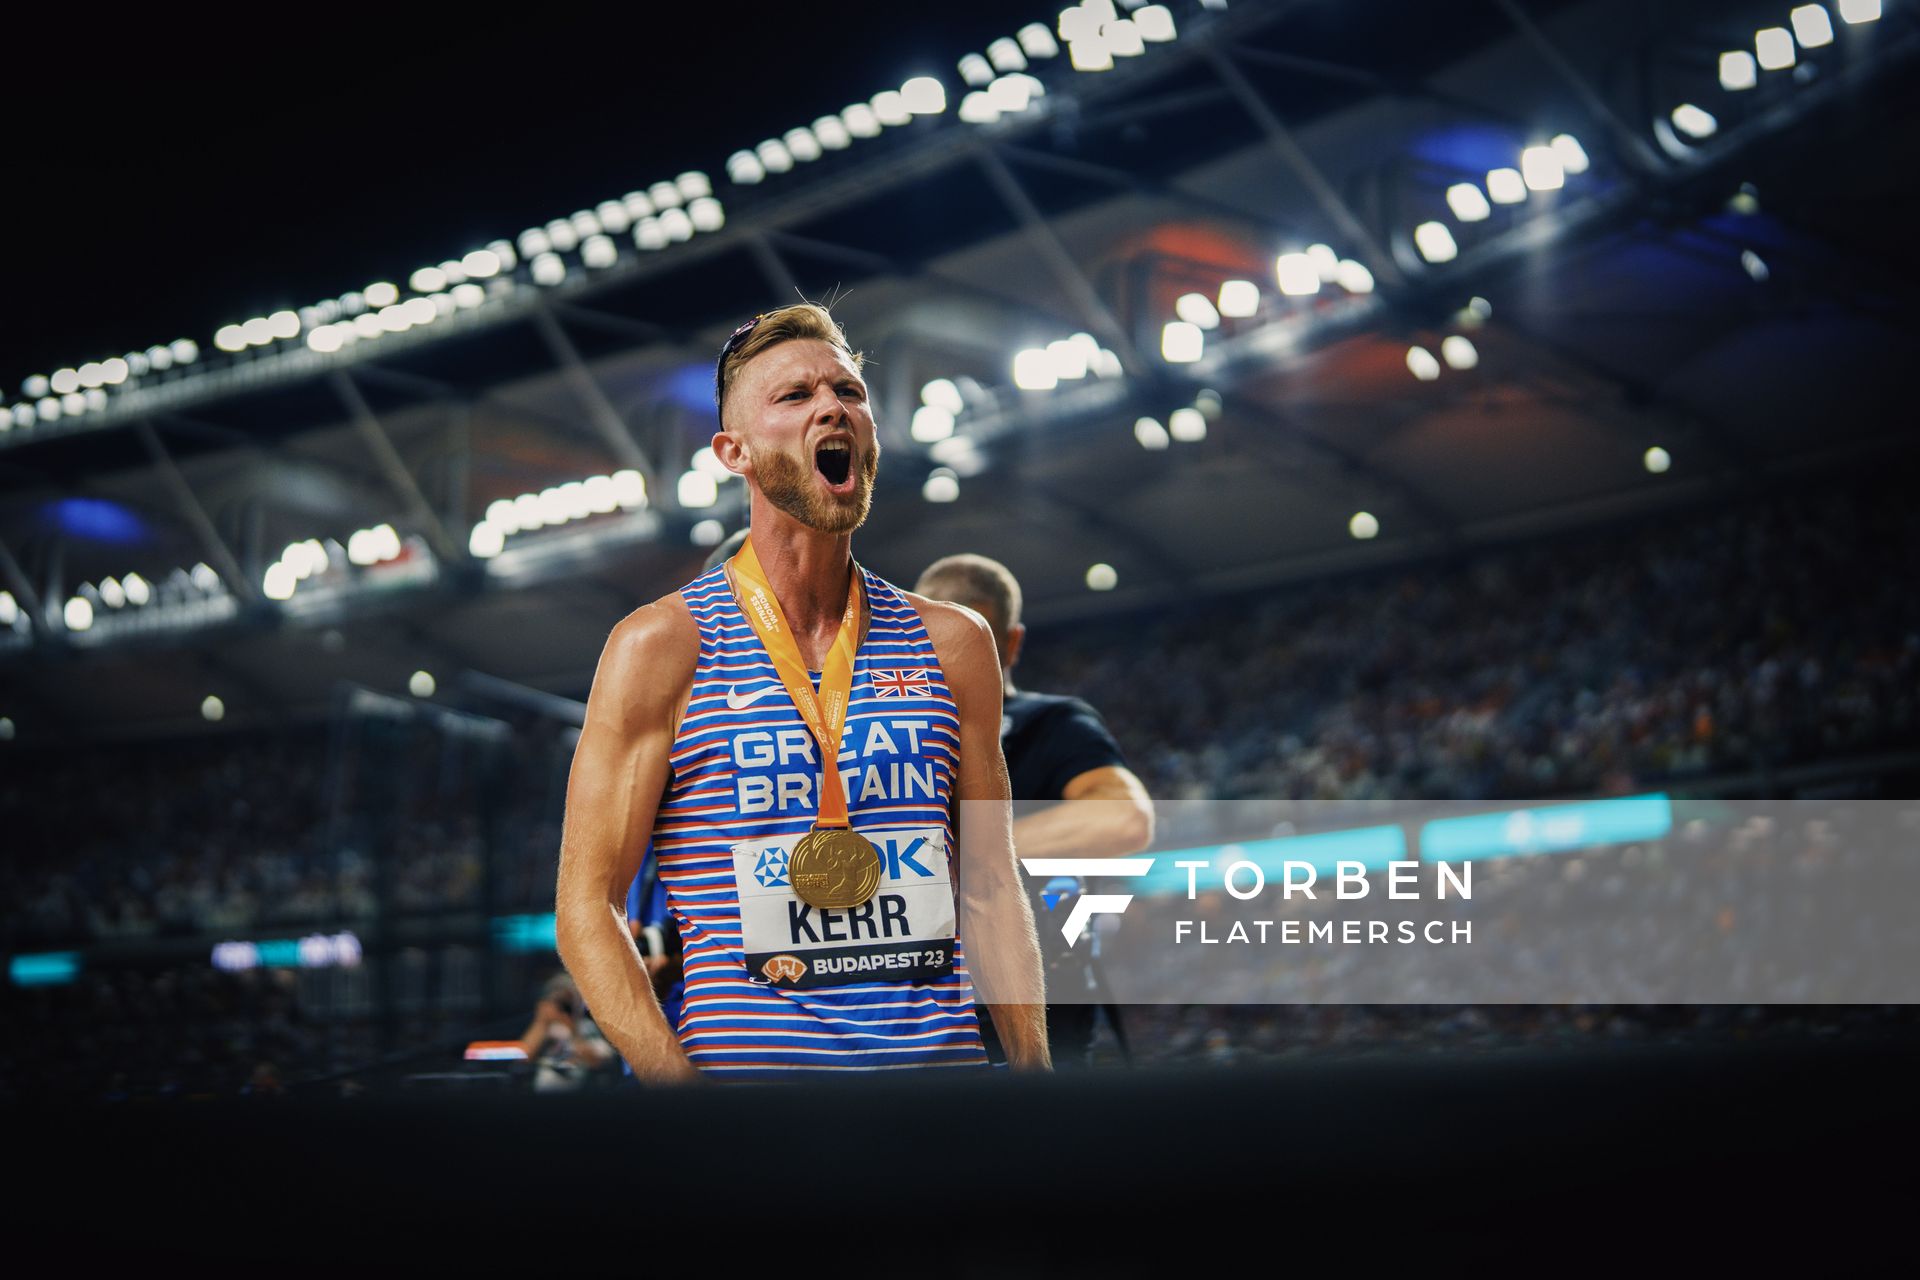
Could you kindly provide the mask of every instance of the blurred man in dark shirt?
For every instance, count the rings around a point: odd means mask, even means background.
[[[964,605],[981,614],[993,630],[1005,683],[1001,738],[1015,803],[1014,842],[1018,857],[1114,857],[1139,852],[1152,843],[1152,802],[1096,710],[1082,699],[1017,690],[1011,678],[1025,639],[1019,583],[1002,563],[976,554],[943,557],[925,570],[913,589],[919,594]],[[1050,926],[1047,895],[1080,893],[1080,883],[1042,885],[1042,900],[1035,904],[1049,994],[1047,1021],[1056,1066],[1085,1065],[1095,1029],[1097,1008],[1107,1002],[1099,987],[1094,939],[1069,949],[1057,926]],[[1020,801],[1068,801],[1038,808]],[[996,1047],[983,1018],[990,1053]]]

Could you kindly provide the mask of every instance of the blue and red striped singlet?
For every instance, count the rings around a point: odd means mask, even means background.
[[[896,588],[861,568],[872,618],[859,649],[839,760],[852,826],[876,845],[882,860],[881,887],[866,905],[835,913],[799,901],[785,878],[787,854],[818,813],[819,766],[816,745],[718,567],[682,588],[701,640],[691,697],[671,747],[671,777],[651,837],[661,882],[684,943],[685,997],[676,1031],[692,1063],[703,1071],[729,1077],[780,1076],[792,1071],[983,1066],[972,986],[953,929],[951,808],[958,765],[958,709],[918,613]]]

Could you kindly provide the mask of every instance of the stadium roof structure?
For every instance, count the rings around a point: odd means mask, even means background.
[[[191,727],[211,692],[242,722],[323,710],[338,679],[397,689],[417,667],[578,696],[616,619],[692,576],[710,544],[744,520],[741,489],[699,454],[713,432],[712,356],[737,322],[786,298],[827,296],[868,363],[886,449],[875,510],[855,553],[897,582],[944,553],[978,550],[1015,568],[1036,621],[1063,620],[1417,558],[1673,506],[1905,447],[1884,409],[1903,389],[1906,321],[1895,308],[1915,277],[1914,196],[1891,160],[1916,153],[1914,14],[1868,3],[1633,6],[1498,1],[1474,6],[1274,4],[1077,5],[949,68],[934,105],[925,84],[810,126],[769,118],[767,143],[416,273],[389,298],[357,293],[212,340],[193,362],[108,360],[23,385],[0,437],[0,715],[40,742]]]

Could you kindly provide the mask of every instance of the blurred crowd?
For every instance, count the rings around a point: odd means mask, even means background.
[[[1920,554],[1920,510],[1894,485],[1748,499],[1737,506],[1475,554],[1447,563],[1274,590],[1256,599],[1218,600],[1172,614],[1036,631],[1020,674],[1025,686],[1089,697],[1159,799],[1496,799],[1617,792],[1703,776],[1762,774],[1817,760],[1848,760],[1920,744],[1920,596],[1910,585]],[[0,775],[0,946],[11,952],[287,934],[352,927],[372,917],[551,911],[566,758],[552,729],[513,742],[483,782],[476,747],[424,747],[413,729],[348,738],[314,726],[40,754],[9,743]],[[95,1084],[109,1094],[163,1060],[174,1088],[269,1089],[289,1063],[312,1063],[314,1050],[281,977],[215,974],[201,963],[152,979],[90,970],[78,986],[9,995],[74,1062],[115,1063]],[[1666,1023],[1742,1027],[1752,1015],[1708,1009],[1675,1015],[1567,1006],[1417,1010],[1413,1007],[1300,1005],[1233,1010],[1140,1009],[1135,1042],[1177,1059],[1416,1039],[1429,1044],[1631,1034]],[[17,1090],[22,1058],[5,1067]]]
[[[1703,775],[1749,773],[1920,742],[1920,594],[1911,589],[1912,566],[1920,561],[1920,511],[1897,486],[1756,499],[1712,514],[1680,514],[1634,527],[1479,553],[1457,566],[1420,566],[1362,579],[1276,589],[1262,597],[1035,635],[1019,672],[1024,686],[1094,700],[1156,798],[1515,798],[1619,791]]]

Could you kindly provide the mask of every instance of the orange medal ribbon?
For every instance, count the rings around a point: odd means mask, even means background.
[[[822,765],[820,806],[815,828],[846,828],[850,826],[844,785],[836,765],[850,697],[859,628],[861,589],[856,564],[841,625],[824,663],[817,696],[791,630],[760,565],[750,537],[729,564],[743,595],[743,612],[768,653],[787,692],[820,748]]]

